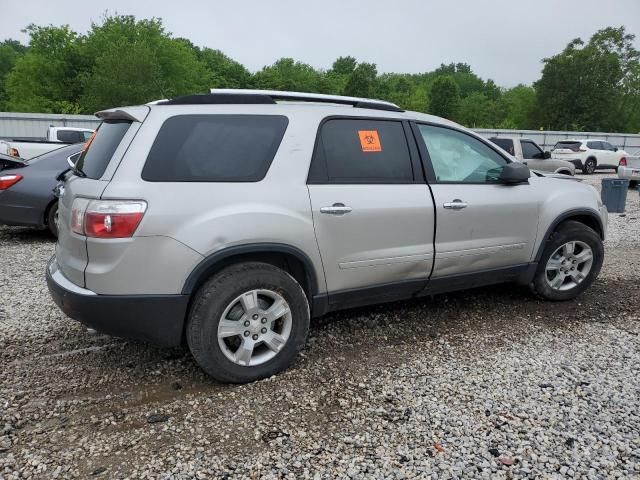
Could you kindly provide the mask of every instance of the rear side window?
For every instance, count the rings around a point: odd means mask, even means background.
[[[256,182],[262,180],[267,172],[281,142],[288,123],[287,117],[272,115],[181,115],[172,117],[166,120],[160,129],[149,154],[142,172],[142,178],[147,181],[158,182]]]
[[[414,179],[412,162],[402,122],[396,121],[357,119],[331,119],[322,124],[309,176],[309,183],[412,183]]]
[[[514,150],[513,139],[497,138],[494,137],[489,140],[507,152],[512,155],[515,155]]]
[[[73,143],[77,143],[86,141],[85,137],[81,131],[59,130],[57,133],[57,138],[60,142],[72,144]]]
[[[80,170],[85,173],[88,178],[97,179],[101,178],[109,163],[114,153],[131,125],[131,121],[103,121],[96,131],[95,136],[90,141],[78,160],[76,167]]]
[[[555,144],[554,149],[569,149],[575,152],[579,151],[581,147],[581,142],[569,141],[560,141]]]

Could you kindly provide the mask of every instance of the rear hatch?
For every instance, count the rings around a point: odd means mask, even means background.
[[[552,151],[552,158],[561,158],[565,159],[570,158],[577,158],[586,150],[582,149],[582,143],[578,141],[561,141],[557,142]]]
[[[85,270],[88,264],[87,245],[87,238],[78,226],[83,220],[83,208],[93,199],[99,199],[112,178],[113,174],[140,125],[136,118],[123,112],[120,116],[112,114],[101,123],[96,132],[88,141],[76,164],[75,170],[66,175],[59,204],[58,237],[56,248],[57,263],[65,276],[78,286],[85,287]]]

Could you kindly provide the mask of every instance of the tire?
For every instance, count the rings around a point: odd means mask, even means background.
[[[597,162],[595,158],[591,158],[587,159],[581,171],[585,174],[592,174],[596,171]]]
[[[56,238],[58,237],[58,230],[56,221],[58,212],[58,203],[56,200],[49,208],[46,218],[47,223],[47,227],[50,233]]]
[[[550,237],[543,252],[531,286],[534,293],[543,299],[555,301],[571,300],[584,291],[593,283],[601,268],[604,256],[604,250],[601,238],[593,229],[579,222],[573,221],[567,221],[562,223]],[[563,247],[569,242],[575,242],[573,253],[575,262],[571,262],[571,256],[565,256],[566,252]],[[554,281],[561,281],[556,275],[561,275],[565,274],[561,284],[553,287]],[[579,260],[587,258],[590,249],[591,255],[591,265],[587,259],[584,263]],[[574,279],[579,277],[578,273],[583,274],[583,278],[578,281]],[[560,258],[568,258],[567,262],[560,262]],[[566,274],[566,268],[572,269]]]
[[[269,377],[286,369],[293,363],[304,345],[309,327],[310,313],[308,300],[300,284],[288,273],[269,264],[255,262],[232,265],[222,270],[207,281],[195,295],[187,323],[186,332],[187,343],[195,359],[205,372],[220,382],[231,383],[245,383]],[[228,333],[219,335],[223,316]],[[277,315],[284,311],[282,300],[288,308],[288,313]],[[250,347],[252,353],[247,355]]]

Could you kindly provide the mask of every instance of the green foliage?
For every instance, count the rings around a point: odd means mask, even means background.
[[[6,110],[6,106],[7,96],[5,90],[5,79],[7,75],[14,67],[17,60],[26,52],[26,47],[14,40],[9,39],[0,43],[0,111]]]
[[[633,123],[638,103],[638,66],[640,55],[633,45],[634,35],[626,34],[623,27],[601,29],[586,43],[580,39],[575,39],[558,55],[545,59],[542,77],[535,85],[537,95],[535,113],[535,118],[542,127],[565,129],[577,126],[593,131],[637,131],[639,125]]]
[[[467,63],[443,64],[433,71],[417,74],[387,73],[379,74],[374,63],[360,63],[352,56],[339,56],[326,72],[290,58],[283,58],[253,74],[242,65],[219,50],[197,46],[187,39],[175,37],[165,30],[161,20],[155,18],[138,20],[132,16],[106,15],[85,34],[79,35],[67,26],[30,26],[25,29],[30,38],[28,47],[10,39],[0,43],[0,110],[61,113],[89,113],[118,105],[135,104],[191,93],[206,92],[210,88],[255,88],[338,94],[388,100],[408,110],[433,113],[475,128],[564,129],[622,131],[640,132],[640,54],[634,47],[634,37],[622,28],[605,28],[595,33],[587,43],[578,38],[556,55],[544,60],[543,75],[532,87],[523,85],[501,90],[492,79],[482,80]]]
[[[442,117],[450,119],[454,119],[458,112],[460,101],[460,88],[451,75],[438,76],[431,85],[430,98],[428,109],[429,113]]]

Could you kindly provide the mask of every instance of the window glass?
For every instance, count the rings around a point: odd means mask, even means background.
[[[614,147],[608,142],[601,142],[602,146],[602,149],[605,150],[613,151],[614,149]]]
[[[88,145],[79,158],[76,166],[85,173],[88,178],[98,179],[102,176],[108,165],[114,153],[131,125],[131,121],[103,121],[96,131],[92,141]]]
[[[498,138],[491,138],[490,141],[497,145],[507,152],[511,155],[515,155],[513,140],[512,139]]]
[[[266,174],[283,137],[288,121],[285,116],[265,115],[224,115],[181,115],[172,117],[166,120],[160,129],[149,154],[142,172],[142,178],[147,181],[164,182],[256,182],[262,180]]]
[[[458,131],[446,128],[424,125],[419,125],[419,129],[425,142],[435,173],[438,182],[471,183],[496,183],[503,168],[508,163],[505,158],[476,138]]]
[[[602,145],[601,142],[595,141],[589,141],[591,142],[587,142],[587,147],[590,149],[600,150],[602,149]]]
[[[555,144],[554,149],[569,149],[575,152],[578,152],[582,146],[581,142],[571,141],[560,141]]]
[[[537,145],[532,142],[528,141],[521,141],[521,145],[524,159],[541,159],[545,157],[541,149]]]
[[[93,134],[93,132],[89,131],[82,131],[83,139],[82,141],[87,141]]]
[[[57,138],[60,142],[67,143],[77,143],[85,141],[83,134],[84,133],[80,131],[64,130],[57,130]]]
[[[410,182],[414,180],[413,169],[409,149],[403,127],[401,122],[359,119],[333,119],[325,122],[322,126],[310,177],[314,177],[314,171],[330,182],[349,183],[395,183]]]

